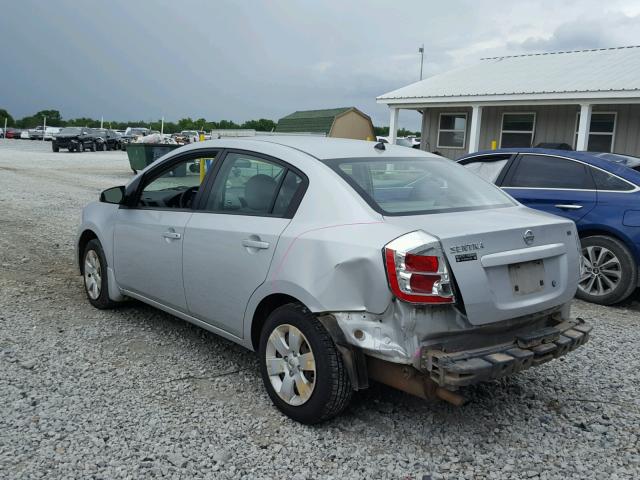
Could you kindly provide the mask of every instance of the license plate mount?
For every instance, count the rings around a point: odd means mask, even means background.
[[[518,296],[531,294],[544,290],[545,284],[545,272],[543,259],[512,264],[508,266],[509,274],[513,293]]]

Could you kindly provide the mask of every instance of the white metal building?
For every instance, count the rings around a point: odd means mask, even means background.
[[[499,147],[527,147],[545,143],[566,144],[578,150],[611,151],[640,156],[640,46],[486,58],[474,65],[434,76],[377,97],[378,102],[390,107],[390,136],[395,140],[399,109],[417,110],[422,113],[422,148],[455,158],[474,151]]]

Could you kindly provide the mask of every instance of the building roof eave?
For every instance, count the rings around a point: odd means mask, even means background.
[[[376,100],[378,104],[386,104],[390,107],[413,108],[443,106],[461,106],[482,105],[489,106],[494,105],[538,103],[555,104],[604,103],[640,103],[640,90],[620,90],[616,91],[563,92],[533,93],[496,94],[460,96],[420,97],[399,97],[393,98],[380,96]]]

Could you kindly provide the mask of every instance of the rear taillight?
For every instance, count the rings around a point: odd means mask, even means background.
[[[389,285],[393,294],[401,300],[416,304],[446,304],[455,302],[446,261],[439,242],[421,231],[416,231],[402,236],[387,244],[384,249],[384,258]]]

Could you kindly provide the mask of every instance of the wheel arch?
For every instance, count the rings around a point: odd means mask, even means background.
[[[87,245],[91,240],[95,239],[99,240],[98,236],[93,230],[89,229],[85,229],[80,235],[78,239],[77,246],[77,260],[81,275],[84,273],[83,268],[83,263],[82,259],[84,251]]]
[[[261,300],[255,309],[252,317],[250,335],[251,344],[254,350],[257,351],[259,347],[259,341],[262,327],[270,314],[279,307],[289,303],[297,303],[304,305],[300,300],[290,295],[282,293],[272,293]]]
[[[288,281],[282,280],[277,281],[267,281],[261,285],[254,291],[249,300],[245,310],[243,326],[243,344],[250,349],[257,350],[259,341],[260,332],[265,319],[272,311],[282,305],[289,303],[296,302],[303,305],[310,311],[314,313],[328,311],[313,295],[305,289],[300,286]]]
[[[592,236],[602,235],[611,237],[619,241],[625,245],[635,259],[636,264],[640,264],[640,253],[632,240],[621,232],[617,230],[608,228],[604,226],[588,226],[582,227],[578,226],[578,234],[580,239]]]

